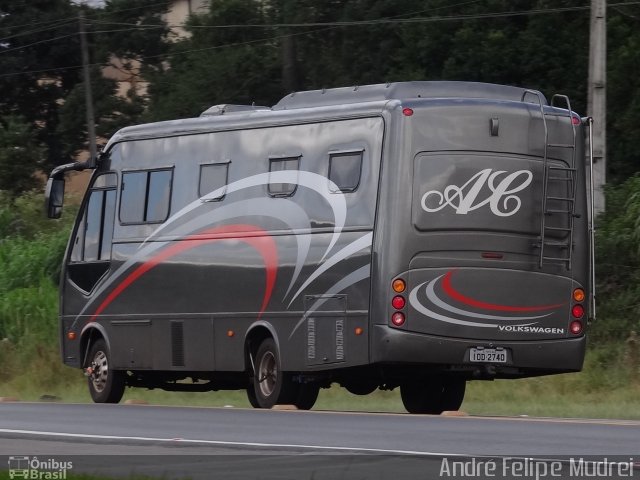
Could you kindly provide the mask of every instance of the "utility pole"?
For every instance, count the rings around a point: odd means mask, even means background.
[[[79,22],[81,47],[83,70],[83,81],[85,89],[86,115],[86,119],[88,135],[90,156],[89,157],[89,162],[94,162],[97,154],[96,142],[95,125],[91,85],[89,69],[89,62],[88,49],[86,39],[85,25],[84,18],[84,13],[81,8],[79,12]]]
[[[594,128],[593,133],[593,146],[594,164],[593,168],[594,196],[594,206],[595,214],[603,213],[605,209],[605,200],[603,188],[606,182],[606,49],[606,0],[591,0],[590,47],[588,89],[588,115],[593,117]]]

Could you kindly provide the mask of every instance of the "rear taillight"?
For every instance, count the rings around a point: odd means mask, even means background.
[[[572,307],[572,316],[577,319],[581,319],[584,315],[584,308],[581,304],[577,304]]]
[[[392,286],[393,291],[397,293],[401,293],[405,291],[406,287],[406,282],[402,279],[398,278],[393,281]]]
[[[583,327],[582,322],[576,320],[570,323],[570,330],[572,334],[577,335],[578,335],[583,332],[582,331]]]
[[[401,312],[396,312],[391,316],[391,321],[394,325],[398,327],[402,326],[405,322],[405,317],[403,313]]]
[[[406,291],[406,282],[401,278],[396,278],[391,285],[393,292],[397,294],[391,299],[391,305],[395,312],[391,316],[391,324],[398,327],[404,326],[406,319],[405,315],[402,311],[406,306],[406,300],[404,296],[400,294]]]
[[[406,303],[404,297],[397,295],[392,300],[392,305],[394,309],[399,310],[403,309],[404,308]]]
[[[573,319],[569,326],[570,332],[575,335],[579,335],[583,333],[584,326],[582,320],[585,315],[585,308],[583,304],[586,298],[586,292],[581,288],[577,288],[573,290],[572,297],[573,302],[576,302],[572,306],[571,311],[571,315]]]

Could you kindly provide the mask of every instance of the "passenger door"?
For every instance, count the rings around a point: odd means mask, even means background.
[[[90,188],[72,246],[72,250],[68,262],[67,270],[69,280],[77,287],[84,292],[89,293],[109,269],[111,261],[111,251],[115,214],[117,177],[115,173],[105,173],[95,178]]]

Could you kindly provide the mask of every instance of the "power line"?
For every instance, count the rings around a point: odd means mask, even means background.
[[[321,26],[329,28],[292,34],[280,35],[253,40],[187,50],[173,53],[138,57],[142,61],[162,57],[170,58],[196,52],[267,42],[294,36],[314,34],[324,30],[350,26],[370,25],[400,23],[424,23],[454,21],[532,15],[558,13],[570,11],[581,11],[588,10],[590,6],[579,6],[532,10],[515,12],[500,12],[492,13],[448,16],[401,18],[392,18],[367,21],[339,22],[323,22],[261,25],[227,25],[205,26],[211,28],[228,28],[235,27],[239,28],[246,27],[252,28],[259,27],[306,27]],[[48,69],[6,73],[0,74],[0,78],[18,75],[40,73],[81,68],[81,65],[75,65]],[[636,5],[640,5],[640,0],[610,4],[609,7]],[[90,66],[104,66],[109,65],[104,63],[95,63]],[[136,25],[136,29],[142,26]]]
[[[35,45],[52,42],[55,41],[66,38],[73,37],[77,36],[77,32],[72,34],[69,34],[60,36],[50,39],[34,42],[30,44],[9,48],[4,50],[0,50],[0,55],[6,53],[17,50],[21,50]]]
[[[479,14],[464,14],[444,16],[424,17],[378,19],[355,21],[313,22],[287,23],[257,24],[192,25],[188,28],[199,29],[230,29],[253,28],[294,28],[325,27],[366,26],[392,24],[425,23],[492,18],[501,18],[519,16],[526,16],[542,14],[558,13],[589,10],[591,6],[585,5],[586,6],[568,7],[562,7],[510,12],[510,11]],[[138,24],[103,22],[109,24],[137,27],[143,27]],[[621,4],[612,4],[609,6],[626,5],[639,5],[640,1],[634,1]],[[183,27],[183,25],[166,25],[170,28]]]
[[[59,20],[48,22],[46,22],[50,25],[45,28],[40,28],[32,30],[25,31],[12,35],[2,38],[0,38],[0,42],[4,42],[8,40],[22,36],[34,34],[43,33],[51,30],[55,30],[61,28],[74,24],[76,20],[75,19],[72,21],[66,21]],[[30,24],[30,26],[34,24]],[[9,28],[15,28],[11,27]],[[16,28],[20,27],[15,27]]]
[[[37,25],[48,25],[47,28],[23,32],[2,38],[0,38],[0,42],[13,38],[34,33],[40,33],[74,23],[77,21],[77,16],[60,19],[36,22],[31,22],[21,25],[10,25],[6,28],[13,29],[20,29],[26,27],[31,27]],[[109,15],[137,10],[146,9],[162,5],[170,5],[169,1],[165,1],[142,6],[116,10],[108,12]],[[95,14],[96,19],[107,14],[107,12],[100,12]],[[85,18],[89,19],[95,18],[91,14]],[[26,2],[22,5],[29,5]],[[59,25],[55,25],[58,23],[62,23]]]

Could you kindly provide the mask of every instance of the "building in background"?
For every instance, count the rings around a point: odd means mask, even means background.
[[[112,79],[118,82],[118,95],[125,97],[129,94],[131,90],[137,95],[145,95],[147,91],[147,82],[140,76],[140,62],[136,60],[111,57],[110,61],[110,65],[103,69],[103,75],[107,78]],[[176,41],[189,36],[189,32],[183,27],[191,15],[196,14],[202,14],[207,12],[209,8],[209,0],[173,0],[170,4],[167,13],[162,17],[170,29],[168,40],[172,41]]]
[[[208,12],[210,1],[208,0],[173,0],[169,8],[168,12],[164,17],[164,19],[171,28],[172,35],[176,39],[184,38],[190,34],[182,27],[188,19],[190,15],[197,14],[202,14]]]
[[[139,60],[133,59],[124,59],[112,56],[107,67],[102,70],[104,77],[115,80],[117,84],[117,94],[125,99],[131,92],[139,96],[147,94],[148,84],[141,75],[141,64]],[[210,0],[173,0],[163,18],[169,27],[171,32],[168,38],[169,41],[178,41],[189,36],[189,32],[183,27],[192,14],[202,14],[208,12]],[[75,196],[75,201],[78,201],[86,190],[90,179],[90,171],[71,172],[67,176],[67,192]],[[75,160],[82,161],[88,159],[88,152],[81,152]],[[94,5],[99,7],[101,1]]]

